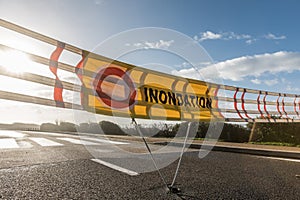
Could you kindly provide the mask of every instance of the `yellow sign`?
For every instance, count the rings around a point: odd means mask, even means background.
[[[86,110],[99,114],[103,114],[116,116],[141,118],[148,119],[159,119],[193,121],[197,120],[204,121],[209,121],[214,118],[221,118],[220,114],[215,109],[216,102],[214,99],[214,94],[217,89],[215,85],[213,87],[202,81],[188,79],[159,72],[150,70],[113,60],[91,53],[85,59],[83,71],[83,83],[85,87],[84,94],[84,106]]]

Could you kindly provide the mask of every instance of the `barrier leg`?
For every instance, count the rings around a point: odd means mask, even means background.
[[[256,124],[258,122],[254,122],[252,127],[248,142],[253,142],[256,138],[255,132]]]

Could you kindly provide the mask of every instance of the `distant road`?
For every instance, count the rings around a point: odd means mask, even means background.
[[[143,143],[136,141],[115,140],[109,142],[105,137],[90,135],[76,135],[56,133],[23,132],[13,131],[0,131],[0,199],[139,199],[181,199],[176,195],[167,193],[157,172],[142,173],[143,170],[149,170],[153,167]],[[187,199],[300,199],[300,160],[273,159],[262,157],[221,152],[212,152],[203,159],[199,159],[197,151],[192,150],[184,154],[177,182],[182,191],[181,197]],[[181,149],[174,147],[154,155],[158,162],[172,157],[178,155]],[[162,169],[162,173],[168,183],[171,183],[177,162]],[[163,147],[151,145],[151,149],[157,150]]]

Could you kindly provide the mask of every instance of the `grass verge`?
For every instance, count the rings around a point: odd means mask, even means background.
[[[300,148],[300,145],[290,143],[276,142],[250,142],[250,144],[266,145],[281,146],[296,147]]]

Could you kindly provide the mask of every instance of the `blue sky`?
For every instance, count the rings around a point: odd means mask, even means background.
[[[117,0],[93,0],[87,1],[81,0],[53,0],[49,1],[29,0],[25,1],[17,0],[0,0],[0,14],[1,18],[87,50],[92,50],[98,44],[113,35],[133,28],[152,27],[159,27],[171,29],[178,31],[190,37],[203,46],[215,63],[225,84],[264,90],[292,93],[300,93],[300,42],[299,38],[300,30],[297,22],[300,17],[300,1],[292,0],[283,1],[261,0],[242,1],[238,0],[204,0],[187,1],[175,0],[129,0],[125,1]],[[27,105],[18,103],[18,110],[26,109],[18,117],[14,116],[3,118],[4,122],[15,121],[27,121],[38,122],[44,120],[53,121],[54,118],[71,121],[71,113],[65,114],[60,111],[59,117],[54,110],[49,118],[45,119],[41,113],[47,108],[35,107],[37,112],[28,118],[25,113],[30,109]],[[179,67],[184,63],[172,63],[176,69],[178,75],[188,75],[194,71]],[[3,101],[2,112],[13,104]],[[202,71],[209,75],[213,73],[208,66]],[[7,36],[2,32],[1,41],[5,41]],[[40,50],[32,46],[31,50],[37,52]],[[17,46],[19,42],[13,43]]]

